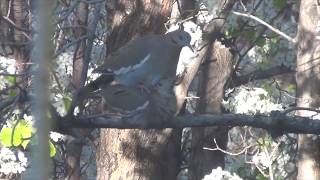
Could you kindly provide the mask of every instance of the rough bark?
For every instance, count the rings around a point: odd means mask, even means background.
[[[21,45],[28,40],[27,39],[25,35],[27,33],[20,30],[17,28],[13,28],[13,39],[15,44],[18,44],[15,46],[13,46],[13,58],[16,60],[17,68],[18,73],[22,73],[26,71],[27,65],[26,63],[29,61],[29,53],[26,49],[26,45]],[[10,16],[14,22],[15,26],[16,26],[22,29],[28,29],[29,27],[28,14],[26,1],[24,0],[14,0],[10,3],[12,3],[11,15]],[[27,76],[23,76],[17,79],[22,82],[22,87],[24,88],[28,85],[27,82]]]
[[[223,96],[225,83],[231,74],[231,60],[232,56],[228,48],[224,47],[220,42],[216,40],[224,23],[224,18],[235,2],[232,0],[220,2],[215,5],[222,11],[220,12],[221,19],[210,22],[205,28],[205,32],[210,32],[204,36],[205,41],[201,44],[210,44],[199,52],[201,59],[204,59],[204,63],[202,71],[202,76],[200,82],[199,90],[200,102],[198,108],[198,112],[203,113],[208,113],[221,114],[221,103]],[[203,150],[203,147],[212,147],[214,144],[212,139],[216,138],[218,145],[224,148],[227,142],[227,129],[223,127],[220,128],[212,127],[206,128],[192,128],[191,155],[190,161],[189,178],[193,180],[196,179],[201,179],[213,169],[219,166],[224,167],[224,154],[219,152],[215,152]]]
[[[319,91],[320,87],[320,73],[319,69],[320,57],[320,42],[316,39],[317,34],[316,30],[320,15],[319,8],[319,2],[315,0],[302,0],[300,6],[300,13],[297,38],[297,71],[296,75],[297,89],[297,106],[305,107],[318,108],[320,105],[320,95]],[[298,144],[298,179],[305,180],[320,179],[320,170],[319,166],[320,158],[320,140],[318,136],[310,135],[299,135]],[[304,116],[312,116],[313,113],[309,111],[298,111],[297,115]]]
[[[26,19],[27,15],[26,6],[27,6],[25,1],[23,0],[13,0],[12,3],[12,18],[16,26],[25,29],[27,29],[28,25],[28,19]],[[20,46],[16,46],[14,49],[14,58],[17,60],[19,68],[24,69],[25,64],[24,64],[27,60],[25,54],[25,48]],[[12,28],[14,29],[14,42],[18,44],[21,43],[25,42],[26,38],[22,31],[16,28]]]
[[[155,130],[129,130],[107,129],[102,129],[100,139],[100,148],[98,154],[98,179],[102,180],[135,179],[171,180],[175,179],[179,170],[180,130],[171,129]],[[171,11],[172,0],[144,0],[128,1],[124,0],[114,1],[107,1],[108,22],[112,30],[107,42],[107,54],[111,53],[133,38],[150,33],[165,33],[165,28],[164,23],[167,21]]]
[[[214,41],[210,47],[209,52],[202,71],[203,76],[199,87],[200,93],[199,113],[206,113],[221,114],[221,104],[224,93],[224,86],[231,73],[231,62],[232,56],[228,48],[227,48],[218,41]],[[212,169],[219,166],[224,167],[224,154],[221,152],[204,150],[203,147],[207,147],[214,148],[214,137],[217,141],[219,147],[225,148],[227,143],[227,137],[228,129],[225,127],[208,127],[204,128],[192,128],[191,157],[190,172],[189,176],[191,180],[202,179],[204,175],[210,173]]]
[[[67,179],[72,180],[79,180],[81,176],[81,172],[80,161],[82,150],[83,144],[83,140],[80,139],[84,136],[91,131],[89,130],[73,129],[78,132],[76,133],[83,136],[80,137],[72,138],[67,142],[66,149],[66,155],[67,175]],[[85,49],[87,48],[86,39],[85,39],[77,43],[75,50],[73,58],[73,66],[72,83],[75,88],[79,88],[84,85],[85,81],[81,79],[83,72],[85,75],[87,71],[84,67],[87,60],[85,58]],[[87,29],[83,27],[88,27],[88,4],[84,2],[80,2],[77,7],[75,13],[76,17],[74,23],[75,27],[73,31],[74,33],[75,39],[79,38],[87,34]]]
[[[9,26],[7,22],[1,17],[0,18],[0,37],[1,41],[5,41],[4,42],[8,41],[9,33]],[[2,0],[0,3],[0,16],[7,16],[9,5],[9,0]]]
[[[86,43],[86,39],[85,39],[77,43],[74,54],[73,61],[73,71],[72,82],[75,87],[78,88],[83,85],[84,85],[84,82],[81,82],[81,75],[83,72],[83,67],[86,60],[84,59],[85,53]],[[76,39],[87,34],[87,29],[83,27],[88,27],[87,19],[88,21],[88,4],[83,2],[80,2],[77,8],[76,13],[76,18],[74,24],[75,27],[73,32]]]

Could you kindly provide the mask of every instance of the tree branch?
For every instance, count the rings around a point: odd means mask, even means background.
[[[264,70],[258,69],[248,74],[240,76],[233,77],[231,87],[236,87],[241,85],[246,84],[249,82],[256,80],[266,79],[277,75],[290,73],[294,73],[295,71],[292,67],[283,65],[279,65],[279,66],[270,67],[270,68]]]
[[[148,129],[171,128],[197,127],[214,126],[228,126],[232,127],[239,126],[251,126],[268,130],[272,133],[277,131],[277,134],[289,133],[320,134],[320,121],[314,120],[309,118],[296,116],[286,116],[285,114],[278,111],[273,111],[270,116],[264,115],[254,115],[256,116],[240,114],[224,114],[218,115],[212,114],[190,115],[177,117],[165,122],[151,122],[144,119],[139,115],[131,116],[119,116],[103,114],[92,116],[86,116],[76,117],[74,121],[69,124],[70,128],[107,128],[130,129]]]
[[[260,23],[268,28],[272,31],[284,38],[288,40],[290,42],[294,44],[296,44],[296,40],[293,38],[284,33],[278,29],[273,27],[269,24],[262,20],[257,17],[250,14],[237,12],[235,11],[231,11],[231,13],[235,15],[240,16],[246,17],[254,20]]]

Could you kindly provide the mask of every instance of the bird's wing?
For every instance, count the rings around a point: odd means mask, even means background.
[[[153,49],[159,39],[158,37],[154,35],[155,36],[148,36],[134,40],[128,43],[124,46],[120,48],[115,52],[111,54],[104,64],[96,69],[95,72],[101,72],[99,73],[108,72],[112,72],[122,70],[126,71],[129,67],[129,69],[132,68],[139,66],[140,63],[148,58],[152,52]]]
[[[147,94],[143,94],[139,88],[122,85],[110,85],[112,86],[107,86],[102,89],[101,94],[105,101],[105,104],[113,109],[120,111],[132,111],[141,110],[147,107],[149,103],[148,97]]]

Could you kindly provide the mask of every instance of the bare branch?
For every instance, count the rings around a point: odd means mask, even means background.
[[[30,41],[32,41],[32,38],[25,32],[29,32],[29,30],[18,26],[19,25],[14,24],[16,23],[14,22],[8,17],[4,16],[0,16],[1,17],[12,26],[16,29],[20,31],[21,31],[22,34]]]
[[[242,76],[234,77],[233,76],[232,82],[233,80],[233,84],[231,84],[231,87],[236,87],[250,82],[256,80],[266,79],[277,75],[290,73],[294,73],[296,71],[291,67],[290,67],[283,65],[279,65],[281,66],[275,66],[265,70],[258,69],[248,74]]]
[[[56,52],[55,51],[54,58],[55,58],[65,51],[67,49],[75,44],[76,44],[81,41],[89,37],[87,35],[83,35],[85,36],[82,36],[65,45],[60,49]]]
[[[286,39],[293,44],[296,44],[296,40],[295,39],[291,37],[279,30],[280,29],[275,28],[269,24],[262,20],[257,17],[250,14],[237,12],[235,11],[231,11],[231,13],[235,15],[240,16],[246,17],[254,20],[260,23],[268,28],[272,31]]]
[[[25,28],[20,27],[17,25],[16,25],[14,21],[13,21],[8,17],[4,16],[0,16],[1,17],[8,23],[10,24],[15,28],[21,31],[26,32],[30,32],[30,30]],[[27,34],[24,34],[30,41],[31,39]]]
[[[241,151],[235,153],[229,152],[219,147],[216,141],[216,139],[214,139],[215,144],[216,148],[212,148],[204,147],[203,149],[207,150],[216,151],[217,151],[217,150],[229,155],[233,156],[237,156],[242,154],[246,152],[247,150],[248,149],[252,147],[253,145],[248,146],[244,147]]]
[[[87,72],[89,67],[89,63],[91,60],[91,54],[95,37],[95,33],[97,28],[97,25],[100,19],[102,18],[100,13],[102,5],[98,3],[96,4],[95,4],[93,12],[94,18],[88,26],[87,36],[88,36],[84,57],[84,61],[81,75],[80,82],[81,86],[84,86],[85,83],[87,78]]]
[[[53,24],[59,24],[67,18],[74,10],[80,2],[80,0],[74,0],[76,1],[72,1],[72,3],[65,14]]]
[[[320,113],[320,110],[318,109],[311,108],[305,107],[293,107],[291,108],[290,108],[282,112],[283,114],[287,114],[294,111],[304,110],[305,111],[310,111],[318,113]]]
[[[320,122],[306,117],[294,116],[288,116],[278,111],[273,111],[270,116],[264,115],[254,115],[256,116],[240,114],[224,114],[218,115],[212,114],[188,115],[174,118],[168,121],[162,122],[153,122],[149,119],[142,119],[140,115],[122,117],[102,114],[100,115],[75,117],[75,120],[69,124],[69,128],[73,127],[90,128],[108,128],[131,129],[171,128],[197,127],[214,126],[228,126],[232,127],[239,126],[251,126],[268,130],[282,134],[285,133],[297,133],[320,134]]]
[[[0,73],[0,76],[11,76],[16,77],[23,76],[27,76],[33,73],[34,72],[24,72],[22,73],[17,74],[7,73]]]

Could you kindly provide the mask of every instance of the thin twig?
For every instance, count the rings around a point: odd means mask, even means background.
[[[29,32],[29,30],[27,29],[25,29],[15,24],[15,22],[14,22],[9,18],[5,16],[0,16],[1,17],[7,22],[11,25],[16,29],[20,31],[21,31],[21,32],[27,39],[31,41],[33,39],[25,32]]]
[[[77,1],[72,1],[72,3],[70,7],[66,13],[59,19],[53,24],[59,24],[63,21],[68,17],[69,17],[69,16],[74,10],[80,2],[80,0],[75,0]]]
[[[58,77],[56,73],[50,65],[49,68],[53,76],[53,77],[57,84],[58,88],[59,89],[61,93],[63,93],[63,89]]]
[[[8,11],[6,17],[10,18],[9,17],[11,12],[12,0],[10,0],[8,4]]]
[[[235,15],[240,16],[246,17],[254,20],[260,23],[268,28],[272,31],[286,39],[290,42],[294,44],[296,44],[296,40],[295,39],[291,37],[279,30],[280,29],[275,28],[266,22],[262,20],[257,17],[250,14],[237,12],[235,11],[231,11],[231,13]]]
[[[255,166],[258,170],[264,177],[268,177],[268,174],[265,173],[261,167],[257,164],[253,162],[249,161],[245,162],[248,164],[252,164],[255,165]]]
[[[17,74],[5,73],[0,73],[0,76],[12,76],[16,77],[28,75],[27,74],[31,72],[26,72],[24,73]]]
[[[65,45],[54,54],[54,58],[55,58],[65,51],[67,49],[73,45],[87,38],[89,36],[85,35],[83,36],[82,36],[75,40]]]
[[[99,4],[95,4],[95,6],[93,12],[94,18],[88,26],[87,37],[88,37],[84,56],[84,59],[82,71],[80,79],[80,82],[81,86],[84,86],[87,78],[87,72],[89,67],[89,63],[91,60],[91,56],[93,45],[94,40],[96,36],[95,37],[96,28],[97,30],[97,25],[100,19],[102,18],[100,12],[103,5]]]
[[[267,155],[268,159],[268,168],[269,176],[270,180],[274,180],[274,177],[272,167],[272,155],[270,155],[267,149],[268,148],[264,146],[264,148],[263,148],[266,155]]]
[[[280,113],[285,114],[287,114],[293,111],[305,110],[306,111],[312,111],[318,113],[320,113],[320,110],[318,109],[311,108],[305,107],[294,107],[287,109]]]
[[[240,155],[247,151],[247,149],[251,148],[253,145],[252,145],[245,147],[244,148],[244,149],[239,152],[235,153],[232,153],[227,151],[220,148],[217,143],[215,137],[214,140],[216,148],[213,148],[203,147],[203,149],[213,151],[220,151],[224,153],[229,155],[234,156]]]
[[[247,12],[247,9],[242,1],[243,0],[240,0],[240,4],[245,12]]]

